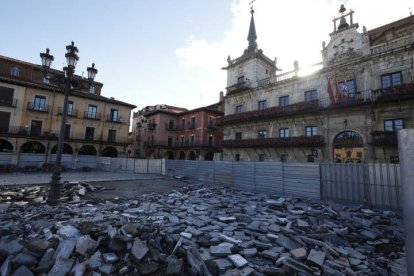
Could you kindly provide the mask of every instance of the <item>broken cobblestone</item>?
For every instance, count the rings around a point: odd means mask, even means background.
[[[405,275],[404,237],[401,218],[396,212],[371,209],[365,206],[341,206],[336,203],[235,191],[229,188],[209,188],[194,184],[166,194],[151,193],[133,199],[91,200],[82,198],[87,192],[100,189],[86,183],[66,184],[63,192],[64,202],[59,206],[51,207],[46,204],[45,187],[32,186],[28,188],[1,188],[0,193],[0,265],[1,275],[111,275],[153,275],[290,275],[294,274],[311,275]]]

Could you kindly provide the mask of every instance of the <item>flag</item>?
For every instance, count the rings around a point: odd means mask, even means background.
[[[348,84],[346,80],[347,79],[345,79],[342,86],[341,96],[341,100],[344,101],[348,101]]]
[[[358,92],[357,89],[357,83],[356,74],[357,73],[353,72],[353,78],[354,90],[352,94],[352,95],[349,96],[353,99],[352,100],[355,98],[355,94]]]
[[[328,78],[327,88],[327,92],[329,96],[331,103],[334,103],[335,102],[333,92],[330,81],[330,78]]]

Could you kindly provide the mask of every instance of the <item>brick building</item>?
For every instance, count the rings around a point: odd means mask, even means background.
[[[189,160],[206,160],[221,159],[223,130],[215,125],[215,120],[223,115],[223,97],[221,93],[221,100],[216,104],[191,110],[165,105],[149,106],[133,114],[133,128],[132,135],[135,137],[134,146],[135,157],[142,158],[159,158]]]

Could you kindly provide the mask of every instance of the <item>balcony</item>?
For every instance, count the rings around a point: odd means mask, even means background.
[[[9,126],[8,129],[1,129],[0,127],[0,134],[6,136],[14,136],[12,137],[19,136],[29,137],[46,138],[53,138],[57,139],[57,134],[53,132],[46,131],[42,131],[41,128],[36,128],[30,129],[29,126]]]
[[[202,143],[201,142],[193,141],[195,142],[189,141],[174,141],[173,143],[166,141],[159,141],[153,140],[155,141],[145,141],[144,144],[145,147],[154,147],[175,148],[220,148],[221,146],[221,142],[217,141],[212,143],[207,141]]]
[[[226,88],[227,90],[227,95],[230,95],[238,93],[249,89],[252,88],[252,83],[249,81],[243,81],[230,86]]]
[[[78,111],[75,109],[70,109],[72,110],[67,110],[67,116],[72,117],[77,117],[77,115]],[[63,107],[59,107],[58,110],[58,115],[62,115],[63,113]]]
[[[248,122],[265,121],[274,118],[292,115],[293,114],[310,112],[315,111],[321,111],[331,109],[345,108],[353,106],[357,106],[390,102],[398,102],[410,99],[414,99],[414,82],[394,86],[383,89],[359,91],[345,96],[329,97],[309,101],[305,101],[284,106],[279,106],[267,108],[262,110],[258,110],[232,114],[221,117],[216,120],[216,125],[221,126],[225,125],[238,124]]]
[[[119,116],[114,116],[109,114],[106,119],[108,122],[119,123],[124,123],[122,118]]]
[[[325,145],[324,137],[320,135],[314,136],[303,136],[293,137],[279,138],[281,137],[273,138],[260,138],[254,139],[232,140],[223,140],[223,147],[228,148],[255,148],[278,147],[317,147]]]
[[[47,113],[49,112],[49,107],[48,105],[44,105],[36,104],[33,102],[28,102],[27,106],[27,110],[32,111]]]
[[[372,137],[372,145],[377,146],[398,146],[397,133],[396,131],[375,131],[371,133]]]
[[[147,124],[148,130],[155,130],[157,125],[156,123],[149,123]]]
[[[9,107],[16,107],[17,105],[17,99],[12,99],[14,100],[8,99],[0,99],[0,106]]]
[[[86,119],[95,120],[100,120],[101,118],[101,113],[92,112],[88,111],[85,111],[84,113],[84,117],[82,118]]]
[[[281,116],[290,114],[295,113],[305,112],[319,109],[319,100],[311,100],[289,105],[272,107],[260,110],[238,113],[227,115],[216,119],[216,125],[222,125],[242,123],[249,121],[256,121],[267,120]]]

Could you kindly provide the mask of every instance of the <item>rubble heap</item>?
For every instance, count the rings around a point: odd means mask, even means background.
[[[363,206],[346,207],[331,203],[296,198],[280,197],[236,191],[226,188],[202,188],[194,184],[168,194],[147,194],[132,200],[114,199],[110,201],[88,200],[78,200],[79,192],[83,186],[75,185],[67,188],[64,196],[72,199],[57,207],[48,206],[45,202],[39,187],[30,187],[32,192],[0,191],[0,275],[208,275],[400,275],[404,274],[405,259],[402,224],[401,218],[395,212],[372,210]]]

